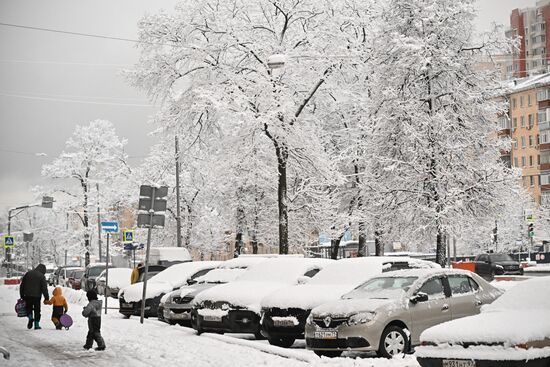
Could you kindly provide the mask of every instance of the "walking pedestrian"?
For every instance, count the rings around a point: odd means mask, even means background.
[[[47,283],[45,276],[46,270],[46,266],[43,264],[39,264],[36,268],[27,272],[22,278],[20,286],[20,297],[25,300],[28,320],[27,328],[31,330],[34,321],[34,329],[41,329],[40,325],[41,313],[41,298],[43,294],[45,300],[49,299]]]
[[[106,346],[104,340],[101,335],[100,331],[101,325],[101,319],[102,301],[98,300],[97,293],[93,290],[89,290],[86,294],[89,301],[88,305],[85,306],[81,314],[88,319],[88,332],[84,349],[88,349],[92,348],[94,339],[97,344],[96,350],[100,351],[105,350]]]
[[[44,300],[44,304],[53,305],[52,314],[51,319],[55,326],[57,330],[61,330],[62,326],[60,320],[61,316],[68,311],[68,306],[67,302],[65,298],[62,294],[62,290],[61,287],[56,287],[53,291],[53,297],[49,300]]]
[[[133,284],[137,283],[144,267],[144,265],[141,261],[132,271],[131,276],[131,284]]]

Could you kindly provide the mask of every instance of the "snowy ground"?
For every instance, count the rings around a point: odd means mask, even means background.
[[[274,347],[263,341],[247,340],[249,336],[237,336],[206,334],[197,336],[194,330],[178,326],[170,326],[155,319],[146,320],[142,326],[138,318],[124,319],[114,308],[102,317],[102,333],[108,349],[102,352],[86,351],[82,348],[87,331],[86,321],[81,315],[82,306],[87,304],[83,293],[64,289],[69,305],[69,313],[76,323],[68,330],[56,331],[50,320],[51,306],[43,306],[42,330],[26,330],[26,318],[17,318],[14,311],[14,306],[18,296],[17,286],[8,286],[0,285],[0,345],[10,350],[11,358],[8,362],[0,359],[1,366],[87,366],[158,366],[176,363],[193,367],[210,366],[220,367],[227,366],[294,366],[419,367],[413,355],[402,359],[386,360],[363,355],[351,354],[341,358],[319,358],[313,353],[304,349],[304,341],[297,341],[292,349]],[[113,307],[118,304],[111,298],[108,303]]]

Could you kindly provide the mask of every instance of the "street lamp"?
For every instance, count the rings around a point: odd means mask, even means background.
[[[44,208],[53,208],[53,204],[54,200],[53,197],[47,196],[43,196],[42,201],[40,204],[25,205],[14,208],[8,210],[8,236],[11,236],[11,219],[15,217],[26,209],[28,208],[40,206]],[[5,247],[5,257],[7,265],[7,273],[8,279],[11,275],[11,247]],[[12,215],[12,212],[19,210],[18,212]]]

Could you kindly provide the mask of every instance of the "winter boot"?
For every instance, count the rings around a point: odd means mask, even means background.
[[[35,321],[34,324],[34,329],[37,330],[41,329],[40,324],[39,326],[39,321]]]
[[[33,321],[34,321],[32,317],[32,314],[30,314],[26,317],[28,317],[28,321],[27,326],[28,329],[31,329],[33,325]]]
[[[94,349],[97,351],[102,351],[106,349],[105,345],[101,345],[103,346],[99,346]]]

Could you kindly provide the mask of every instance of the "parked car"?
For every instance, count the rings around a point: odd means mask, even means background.
[[[106,270],[103,270],[100,275],[96,279],[96,285],[98,294],[102,295],[106,294],[107,297],[118,298],[118,294],[121,289],[126,287],[131,284],[131,277],[132,269],[128,268],[109,268],[108,275],[108,279],[106,279]],[[106,280],[108,280],[108,284],[106,284]]]
[[[53,279],[53,284],[51,285],[57,285],[65,287],[70,287],[69,283],[68,282],[68,276],[70,271],[77,269],[82,269],[81,267],[75,266],[61,266],[56,269],[53,274],[54,274]]]
[[[92,290],[96,290],[96,279],[100,274],[106,267],[106,263],[94,263],[88,265],[85,269],[84,273],[81,280],[81,288],[85,291]],[[109,264],[109,268],[114,268],[113,264]]]
[[[510,255],[502,253],[489,253],[487,254],[481,254],[476,256],[474,260],[476,273],[485,279],[490,280],[494,279],[494,275],[523,275],[523,269],[518,261],[514,260]]]
[[[306,320],[313,308],[327,302],[337,300],[344,294],[350,291],[370,278],[388,271],[401,269],[416,268],[441,268],[437,263],[403,257],[376,257],[349,258],[339,260],[326,266],[318,274],[305,284],[291,285],[280,289],[264,298],[261,303],[262,309],[261,323],[262,327],[262,334],[267,337],[270,344],[289,348],[297,338],[303,338]]]
[[[158,309],[161,297],[167,293],[178,289],[185,284],[193,283],[195,279],[207,273],[219,265],[220,261],[200,261],[196,262],[189,262],[172,265],[149,279],[147,283],[145,305],[145,316],[149,317],[154,316],[158,316]],[[139,282],[128,286],[122,289],[118,294],[119,300],[119,312],[129,318],[131,315],[140,315],[143,289],[143,282]]]
[[[426,330],[420,337],[422,345],[416,348],[417,359],[422,367],[445,366],[478,367],[506,367],[525,366],[529,367],[550,366],[550,277],[541,277],[523,281],[506,291],[504,295],[491,304],[483,307],[480,314],[438,325]]]
[[[80,290],[81,288],[81,279],[84,273],[84,269],[82,268],[79,268],[68,271],[68,283],[69,287],[76,290]]]
[[[206,274],[195,279],[196,283],[182,286],[180,289],[169,293],[162,297],[159,308],[158,315],[159,320],[174,324],[178,323],[183,324],[185,323],[190,325],[192,305],[196,295],[205,290],[221,284],[225,284],[234,280],[243,274],[249,267],[266,260],[266,257],[258,256],[254,255],[250,256],[242,255],[242,256],[222,262],[217,268],[212,270]]]
[[[212,288],[198,294],[195,299],[191,316],[192,326],[200,333],[207,331],[212,331],[220,333],[249,333],[254,334],[256,338],[262,338],[260,321],[261,301],[264,297],[286,286],[297,283],[315,275],[324,267],[333,262],[333,260],[314,258],[304,258],[288,256],[270,258],[252,267],[244,274],[235,281]]]
[[[477,314],[482,305],[492,302],[504,292],[492,286],[477,275],[469,271],[449,269],[413,269],[390,272],[371,279],[343,296],[341,300],[327,303],[313,309],[308,317],[305,330],[306,348],[314,350],[317,355],[338,356],[345,350],[362,351],[375,351],[379,356],[389,358],[409,351],[411,346],[419,344],[419,336],[426,329],[434,325],[457,318]]]
[[[49,285],[54,285],[51,283],[53,280],[53,275],[56,268],[55,265],[49,264],[47,264],[46,267],[46,271],[45,276],[47,281]]]

